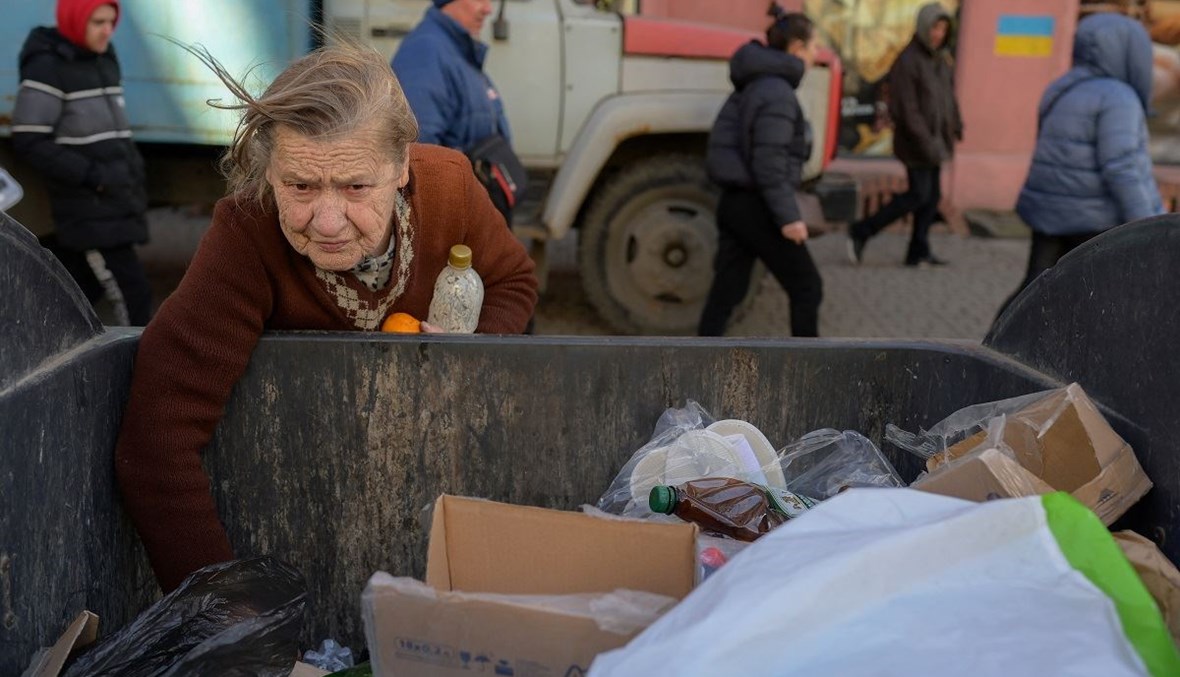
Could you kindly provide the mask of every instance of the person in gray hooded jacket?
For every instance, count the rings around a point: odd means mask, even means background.
[[[908,191],[896,197],[874,214],[850,227],[849,256],[854,264],[861,263],[866,242],[887,226],[908,214],[913,213],[913,229],[904,264],[908,266],[941,265],[946,263],[933,255],[928,242],[928,232],[937,217],[941,196],[940,177],[942,163],[951,159],[956,141],[962,139],[963,127],[959,108],[954,91],[952,58],[947,48],[951,33],[951,16],[941,4],[935,2],[922,6],[917,16],[914,38],[898,57],[888,74],[889,110],[894,126],[893,153],[907,167]]]
[[[747,293],[755,260],[761,259],[789,295],[792,335],[818,336],[818,310],[822,299],[822,279],[806,247],[807,227],[801,217],[795,194],[801,183],[802,167],[811,153],[811,133],[795,91],[807,67],[815,60],[814,24],[803,14],[784,13],[767,29],[767,45],[754,40],[740,48],[730,60],[730,76],[736,88],[722,107],[709,138],[705,165],[711,179],[723,188],[717,212],[719,244],[715,260],[715,275],[697,331],[702,336],[722,336],[733,310]]]
[[[1016,292],[1004,305],[1004,309],[1020,291],[1072,249],[1116,225],[1164,213],[1148,147],[1146,115],[1150,103],[1152,83],[1152,48],[1149,35],[1139,22],[1118,14],[1095,14],[1081,21],[1074,39],[1073,68],[1048,86],[1038,108],[1038,135],[1030,170],[1017,202],[1017,212],[1033,231],[1027,274]]]

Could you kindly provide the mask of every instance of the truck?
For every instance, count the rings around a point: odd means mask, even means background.
[[[618,3],[584,0],[500,0],[497,20],[486,25],[483,39],[491,46],[487,67],[505,102],[515,148],[530,172],[530,187],[512,228],[529,242],[543,284],[547,273],[547,244],[577,230],[579,270],[588,301],[617,332],[632,334],[680,334],[694,331],[711,282],[716,243],[715,210],[718,191],[706,178],[703,159],[708,130],[731,89],[726,61],[741,44],[759,35],[753,31],[639,15]],[[426,0],[269,0],[192,4],[123,0],[124,19],[114,39],[124,70],[126,97],[134,133],[149,165],[151,199],[158,204],[214,201],[225,190],[212,161],[233,136],[233,114],[209,109],[205,100],[228,96],[223,87],[198,61],[161,36],[204,45],[235,74],[251,71],[254,83],[265,82],[286,63],[315,46],[319,38],[360,40],[389,57],[431,4]],[[816,138],[804,178],[814,186],[836,150],[841,73],[839,59],[827,51],[800,85],[800,96]],[[53,23],[49,6],[23,7],[0,30],[0,136],[6,136],[16,88],[16,52],[30,26]],[[32,195],[14,215],[38,233],[49,230],[47,209],[35,175],[20,167],[6,146],[0,146],[0,164],[10,165]],[[809,222],[821,222],[823,206],[810,201]]]

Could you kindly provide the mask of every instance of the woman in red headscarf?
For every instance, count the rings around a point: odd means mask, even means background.
[[[58,0],[57,26],[32,29],[18,57],[21,83],[12,118],[12,138],[14,151],[47,178],[56,235],[51,247],[93,303],[103,292],[86,258],[86,251],[98,251],[119,285],[132,325],[144,325],[151,318],[151,289],[133,247],[148,240],[144,162],[133,142],[125,110],[120,68],[111,40],[120,12],[118,0]]]

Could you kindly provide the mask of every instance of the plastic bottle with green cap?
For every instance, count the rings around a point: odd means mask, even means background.
[[[697,524],[706,531],[732,537],[744,541],[753,541],[789,519],[796,517],[815,505],[814,501],[787,491],[774,489],[732,478],[699,478],[678,486],[655,485],[649,495],[649,507],[654,513],[674,515]]]
[[[484,296],[483,282],[472,266],[472,250],[465,245],[459,244],[451,247],[447,265],[441,272],[436,280],[427,322],[448,333],[474,333],[478,324]]]

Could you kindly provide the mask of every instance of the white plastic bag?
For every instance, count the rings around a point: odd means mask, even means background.
[[[681,675],[936,675],[1013,677],[1019,675],[1180,675],[1180,659],[1152,599],[1097,517],[1065,493],[979,504],[905,489],[853,489],[825,502],[749,546],[678,605],[623,648],[599,655],[590,669],[593,677],[656,674]]]

